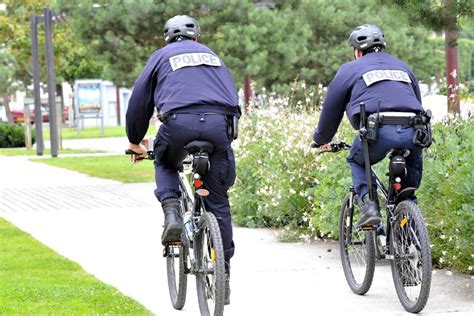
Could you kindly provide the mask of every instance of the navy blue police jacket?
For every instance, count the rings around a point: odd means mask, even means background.
[[[360,102],[364,102],[368,114],[377,112],[377,108],[380,100],[380,111],[411,112],[419,113],[423,111],[419,86],[416,78],[411,69],[403,62],[385,52],[370,53],[350,62],[343,64],[338,70],[334,78],[329,85],[327,93],[322,109],[318,124],[314,132],[313,139],[316,144],[320,145],[329,143],[337,131],[345,111],[351,124],[355,129],[359,129]]]
[[[233,115],[238,115],[238,98],[235,83],[228,69],[215,53],[204,45],[192,40],[184,40],[171,43],[153,53],[134,85],[132,93],[130,98],[126,115],[126,131],[130,142],[137,145],[146,134],[150,119],[156,106],[158,113],[175,113],[179,112],[194,113],[219,113]]]

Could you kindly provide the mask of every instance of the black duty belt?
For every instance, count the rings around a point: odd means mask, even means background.
[[[412,123],[412,117],[407,117],[389,116],[381,116],[380,119],[380,124],[383,125],[411,125]]]
[[[159,120],[163,123],[167,123],[173,115],[185,114],[190,115],[194,115],[199,116],[202,118],[208,115],[220,115],[224,116],[228,115],[224,113],[202,112],[204,113],[192,112],[169,112],[165,113],[159,113],[158,116]]]
[[[381,113],[376,113],[369,115],[377,117],[378,114],[378,123],[381,125],[413,125],[413,120],[416,115],[415,113],[407,112],[379,112]]]

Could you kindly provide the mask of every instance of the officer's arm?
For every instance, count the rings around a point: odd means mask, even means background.
[[[133,89],[130,99],[126,115],[126,130],[128,138],[131,144],[139,144],[146,134],[149,125],[149,121],[153,114],[154,110],[154,92],[156,85],[156,76],[155,72],[156,60],[156,54],[153,54],[135,83]]]
[[[422,101],[421,94],[419,84],[417,79],[415,75],[410,71],[410,73],[409,74],[412,81],[412,85],[415,95],[417,99],[420,103],[421,105]]]
[[[333,80],[329,85],[327,93],[320,116],[318,124],[314,132],[313,137],[314,142],[319,145],[326,144],[330,142],[337,131],[343,117],[347,101],[348,89],[342,75],[338,72]]]

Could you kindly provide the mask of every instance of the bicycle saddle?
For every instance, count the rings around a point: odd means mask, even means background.
[[[206,152],[209,154],[213,153],[214,146],[211,142],[207,141],[196,140],[190,142],[184,146],[184,147],[189,154],[193,154],[197,152]]]

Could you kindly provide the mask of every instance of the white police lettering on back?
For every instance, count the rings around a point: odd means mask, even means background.
[[[212,54],[206,53],[187,53],[173,56],[169,58],[170,65],[173,71],[184,67],[195,66],[205,65],[212,66],[222,66],[220,59],[216,56]]]
[[[369,86],[373,84],[374,83],[385,80],[399,81],[404,82],[410,83],[412,82],[409,76],[405,71],[399,70],[373,70],[366,73],[362,76],[367,86]]]

